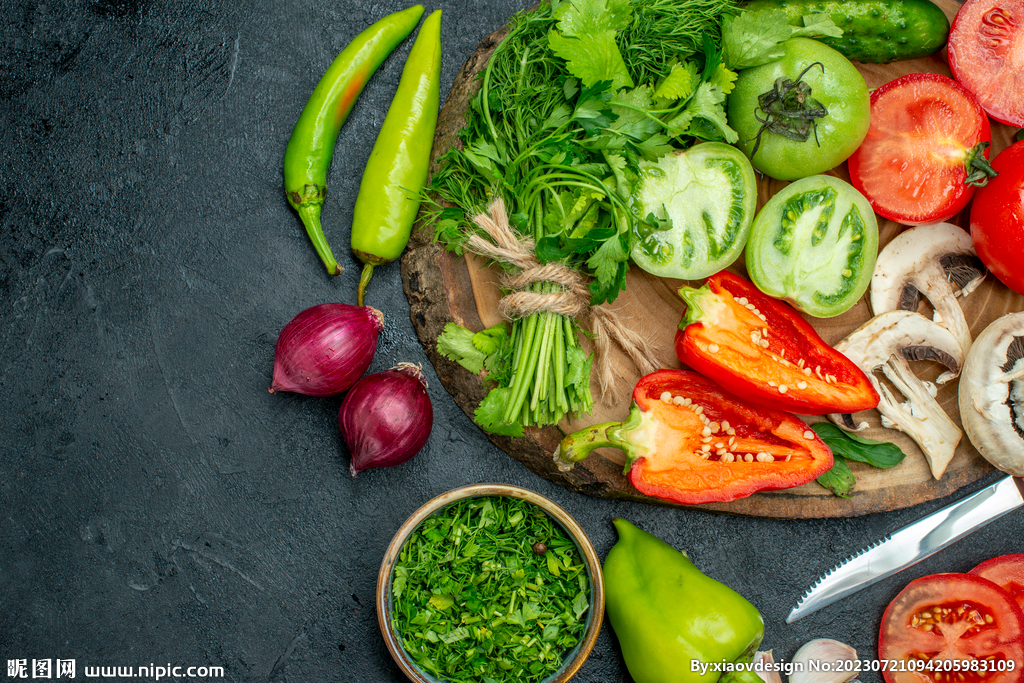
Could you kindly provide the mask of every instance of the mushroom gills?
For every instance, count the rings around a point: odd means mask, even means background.
[[[973,252],[946,254],[940,258],[940,263],[946,275],[947,279],[953,286],[955,296],[966,297],[978,288],[985,278],[987,270],[980,258]]]
[[[1024,441],[1024,413],[1021,409],[1024,405],[1024,380],[1018,378],[1010,380],[1008,395],[1005,402],[1010,411],[1012,425],[1017,435]],[[1024,372],[1024,368],[1015,366],[1021,365],[1021,361],[1024,357],[1024,336],[1015,336],[1007,349],[1006,361],[1001,368],[1005,374]]]
[[[975,252],[971,238],[963,229],[948,223],[919,226],[906,230],[891,241],[879,254],[871,282],[871,308],[876,315],[893,310],[917,312],[922,296],[928,300],[933,310],[933,320],[953,333],[966,354],[971,345],[971,334],[957,297],[965,297],[976,289],[985,278],[987,271]]]
[[[909,365],[910,361],[929,360],[939,362],[948,369],[935,380],[941,384],[958,376],[963,364],[964,352],[953,333],[918,313],[905,311],[888,311],[874,317],[835,346],[865,372],[880,396],[878,407],[883,427],[897,429],[904,432],[916,442],[924,454],[935,480],[942,477],[962,436],[961,430],[948,416],[936,400],[937,390],[933,383],[924,381],[916,376]],[[866,428],[866,422],[854,427],[852,416],[834,413],[829,418],[842,428],[853,431]],[[880,370],[902,397],[898,396],[873,373]]]
[[[982,456],[998,469],[1016,476],[1024,476],[1024,312],[1008,314],[991,323],[978,337],[966,359],[959,389],[959,405],[964,428],[971,442]]]

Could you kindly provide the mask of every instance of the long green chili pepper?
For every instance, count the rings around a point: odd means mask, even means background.
[[[343,270],[336,261],[323,233],[320,215],[326,192],[326,177],[339,131],[368,80],[388,55],[413,31],[424,11],[423,5],[416,5],[405,10],[386,16],[359,34],[333,61],[308,100],[296,124],[287,146],[284,162],[285,192],[290,205],[297,211],[318,254],[330,274],[337,275]]]
[[[430,156],[438,114],[441,53],[440,36],[441,11],[437,10],[425,19],[407,59],[397,91],[383,123],[366,166],[354,208],[351,244],[353,252],[364,264],[358,290],[358,304],[362,305],[364,293],[375,266],[390,262],[400,256],[408,242],[420,203],[420,193],[427,179]]]

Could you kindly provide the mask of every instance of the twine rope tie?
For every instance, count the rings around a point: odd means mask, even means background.
[[[582,274],[560,262],[541,264],[534,254],[535,242],[529,238],[519,239],[511,228],[503,199],[499,197],[490,204],[486,212],[473,216],[473,222],[485,232],[490,239],[474,233],[466,242],[467,250],[488,259],[513,266],[519,270],[505,273],[501,277],[503,286],[510,290],[500,301],[499,312],[505,320],[513,320],[538,312],[551,312],[578,319],[589,316],[591,332],[594,336],[596,364],[602,401],[607,405],[613,400],[616,381],[610,350],[610,340],[614,341],[626,354],[641,374],[647,374],[657,369],[652,359],[656,353],[645,337],[626,326],[614,310],[601,306],[591,306],[589,288]],[[527,287],[537,282],[551,282],[561,290],[547,293],[528,291]]]

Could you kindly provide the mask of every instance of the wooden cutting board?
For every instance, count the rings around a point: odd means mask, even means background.
[[[896,442],[908,456],[901,464],[887,471],[851,462],[858,483],[851,499],[837,497],[815,483],[783,491],[759,493],[737,501],[701,506],[708,509],[743,515],[788,518],[842,517],[903,508],[947,495],[993,471],[964,436],[941,481],[933,480],[923,455],[914,442],[901,432],[881,428],[876,410],[857,414],[856,420],[867,420],[871,426],[864,436]],[[480,378],[437,353],[436,340],[450,321],[476,331],[498,323],[497,304],[500,298],[495,271],[476,259],[457,258],[432,241],[432,227],[419,224],[402,262],[402,274],[414,326],[444,386],[470,418],[485,394]],[[618,398],[613,405],[597,405],[592,415],[544,429],[532,429],[518,439],[488,435],[495,444],[536,473],[577,493],[666,504],[637,492],[623,474],[624,455],[615,449],[601,449],[564,474],[556,468],[551,456],[564,434],[598,422],[621,421],[627,416],[632,388],[639,376],[626,357],[616,350],[615,362],[619,377]],[[658,365],[668,368],[682,367],[674,354],[673,337],[685,306],[675,291],[685,282],[654,277],[634,267],[629,271],[627,288],[612,305],[633,327],[656,344]],[[478,86],[474,81],[507,30],[503,28],[484,38],[458,75],[441,112],[433,150],[434,161],[457,141],[458,130],[462,127],[470,93]],[[1024,310],[1024,299],[991,276],[962,303],[973,336],[1004,313]],[[910,72],[930,72],[951,75],[943,55],[885,65],[857,65],[871,89]],[[835,319],[809,319],[827,343],[835,344],[872,316],[866,295],[850,310]],[[938,399],[947,413],[959,423],[956,381],[939,388]],[[993,154],[1012,143],[1013,130],[992,122]],[[786,183],[762,177],[759,181],[758,209]],[[879,217],[880,245],[884,246],[904,228]],[[940,369],[931,362],[915,363],[915,370],[925,379],[935,379]],[[960,6],[951,0],[937,1],[951,20]],[[848,181],[845,164],[830,173]],[[968,227],[967,211],[950,221]],[[744,276],[742,256],[732,268]]]

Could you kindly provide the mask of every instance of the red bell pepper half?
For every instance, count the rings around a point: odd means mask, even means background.
[[[791,488],[811,481],[833,467],[832,451],[803,421],[790,414],[757,406],[740,399],[702,375],[691,371],[664,369],[641,378],[634,389],[631,409],[626,422],[599,424],[564,437],[555,458],[561,465],[569,465],[583,459],[596,448],[610,446],[623,450],[627,455],[625,470],[631,483],[642,493],[675,503],[690,504],[731,501],[759,491]]]
[[[852,362],[825,342],[794,308],[762,293],[749,281],[726,271],[711,276],[701,288],[682,287],[678,292],[688,306],[675,338],[676,353],[682,363],[713,379],[728,390],[760,405],[804,415],[852,413],[877,407],[879,396],[864,373]]]

